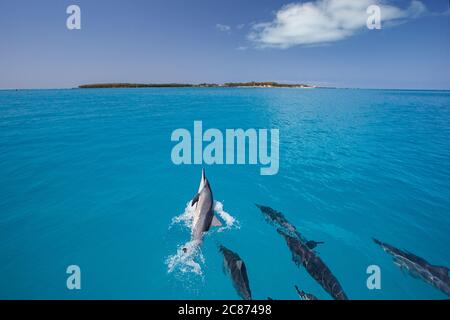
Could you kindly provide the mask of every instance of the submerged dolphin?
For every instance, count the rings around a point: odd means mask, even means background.
[[[274,223],[280,227],[283,230],[290,234],[294,235],[305,244],[308,248],[313,249],[319,244],[323,244],[323,242],[319,242],[311,240],[309,241],[300,234],[294,225],[293,225],[286,219],[282,213],[275,210],[267,206],[256,204],[256,205],[261,211],[269,222]]]
[[[373,241],[381,247],[386,252],[393,256],[395,264],[401,267],[399,268],[406,269],[413,277],[418,277],[437,288],[446,294],[450,296],[450,279],[448,275],[449,268],[442,266],[436,266],[432,265],[422,258],[415,255],[407,251],[403,251],[388,244],[373,238]]]
[[[295,285],[295,290],[296,288],[297,293],[302,300],[320,300],[317,297],[312,294],[304,292],[304,291],[299,289],[297,285]]]
[[[283,236],[292,254],[293,261],[298,265],[303,265],[308,273],[336,300],[346,300],[348,299],[336,277],[332,274],[330,270],[316,253],[296,237],[290,235],[281,229],[277,229],[278,233]]]
[[[203,234],[209,230],[211,226],[221,226],[220,221],[214,215],[214,203],[212,191],[209,182],[206,177],[204,169],[202,169],[202,177],[200,183],[199,189],[197,195],[193,198],[191,202],[191,206],[194,210],[193,217],[191,232],[191,238],[193,241],[202,242]]]
[[[240,297],[245,300],[250,300],[252,299],[250,287],[245,264],[240,256],[222,245],[218,248],[224,257],[224,265],[225,269],[230,276],[233,282],[233,285],[237,292]]]

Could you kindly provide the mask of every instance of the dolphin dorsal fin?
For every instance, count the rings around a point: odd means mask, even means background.
[[[198,192],[191,201],[191,207],[193,206],[198,202],[200,194]]]
[[[211,223],[211,226],[217,227],[221,227],[222,225],[222,224],[218,218],[214,215]]]

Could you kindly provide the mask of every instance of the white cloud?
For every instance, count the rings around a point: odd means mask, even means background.
[[[339,41],[354,35],[365,28],[368,16],[366,11],[369,6],[375,4],[381,8],[381,24],[398,22],[417,17],[425,12],[426,8],[422,2],[413,0],[408,8],[404,9],[391,5],[382,0],[318,0],[313,2],[294,3],[283,6],[277,13],[272,22],[255,24],[248,38],[261,47],[273,47],[286,48],[297,45],[315,45]]]
[[[218,30],[223,32],[227,32],[231,30],[231,27],[227,25],[221,24],[216,24],[216,29],[218,29]]]

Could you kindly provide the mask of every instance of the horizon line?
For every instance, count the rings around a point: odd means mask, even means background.
[[[119,88],[80,88],[79,86],[71,87],[63,87],[35,88],[31,87],[15,88],[0,88],[0,91],[21,91],[44,90],[77,90],[96,89],[100,90],[111,89],[180,89],[184,88],[191,89],[206,89],[223,88],[228,89],[239,88],[237,87],[229,87],[220,85],[215,87],[204,87],[196,86],[199,84],[195,84],[185,83],[194,86],[192,87],[139,87]],[[408,91],[450,91],[450,88],[427,88],[413,88],[403,87],[405,88],[397,87],[393,88],[373,87],[363,87],[327,86],[316,86],[312,85],[307,89],[336,89],[359,90],[385,90]],[[259,87],[265,89],[281,89],[284,87],[273,87],[269,88]],[[253,87],[246,87],[249,88],[255,88]]]

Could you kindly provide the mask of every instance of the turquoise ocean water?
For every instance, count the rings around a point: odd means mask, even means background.
[[[350,299],[443,299],[445,295],[431,286],[402,272],[383,251],[372,242],[373,237],[417,254],[434,264],[450,266],[450,91],[349,90],[327,89],[196,89],[133,89],[0,91],[0,298],[63,299],[238,299],[230,280],[222,271],[222,259],[216,245],[223,244],[239,254],[245,262],[254,299],[297,299],[294,285],[323,299],[331,298],[303,269],[295,266],[285,242],[263,218],[255,203],[267,205],[279,211],[308,238],[326,242],[316,250],[339,280]],[[174,165],[171,160],[171,132],[178,128],[193,129],[193,120],[202,120],[204,128],[278,128],[280,132],[280,170],[276,176],[260,176],[259,166],[243,165],[205,166],[220,214],[228,223],[224,228],[212,230],[205,238],[201,255],[186,260],[178,253],[190,236],[185,213],[186,204],[197,191],[201,169],[199,165]],[[366,286],[366,267],[373,264],[380,265],[382,290],[369,291]],[[66,267],[73,264],[80,266],[82,290],[69,291],[66,287]]]

